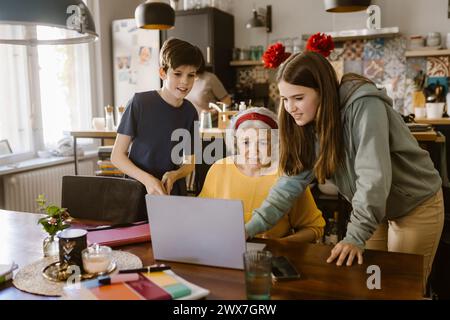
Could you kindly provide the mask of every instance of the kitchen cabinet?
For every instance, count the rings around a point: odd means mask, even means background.
[[[234,46],[234,16],[215,8],[211,7],[207,8],[181,11],[176,11],[175,26],[172,30],[162,31],[162,42],[171,37],[178,38],[189,42],[199,47],[202,52],[206,62],[207,70],[216,74],[228,90],[234,87],[234,74],[232,68],[230,68],[230,62],[232,59],[232,50]]]

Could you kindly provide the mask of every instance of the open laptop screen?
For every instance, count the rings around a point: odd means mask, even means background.
[[[146,195],[146,201],[152,240],[153,254],[155,259],[240,269],[243,269],[243,254],[246,249],[243,208],[241,200],[233,200],[211,199],[176,196],[164,196]]]

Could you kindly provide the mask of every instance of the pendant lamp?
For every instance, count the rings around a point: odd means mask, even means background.
[[[353,12],[365,10],[370,6],[371,2],[370,0],[324,0],[325,10],[328,12],[338,13]]]
[[[155,29],[164,30],[173,28],[175,23],[175,12],[171,6],[167,2],[150,0],[141,4],[136,8],[135,13],[135,18],[137,27],[145,29]]]
[[[93,19],[85,3],[81,0],[2,0],[0,4],[0,43],[6,44],[33,45],[73,44],[93,41],[98,38]]]

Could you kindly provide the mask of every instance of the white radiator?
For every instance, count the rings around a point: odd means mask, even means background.
[[[8,210],[30,212],[37,212],[37,205],[35,200],[39,194],[45,194],[49,204],[61,205],[62,177],[66,175],[74,175],[74,163],[65,164],[39,169],[26,172],[9,175],[4,177],[5,209]],[[80,175],[93,175],[94,171],[94,161],[83,161],[78,163],[78,170]]]

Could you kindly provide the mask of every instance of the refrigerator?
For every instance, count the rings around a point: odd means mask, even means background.
[[[113,69],[114,83],[114,97],[115,109],[117,110],[119,106],[126,106],[127,102],[133,97],[133,93],[159,89],[161,85],[159,74],[160,30],[148,30],[136,28],[135,19],[122,19],[120,20],[114,20],[112,24]]]

